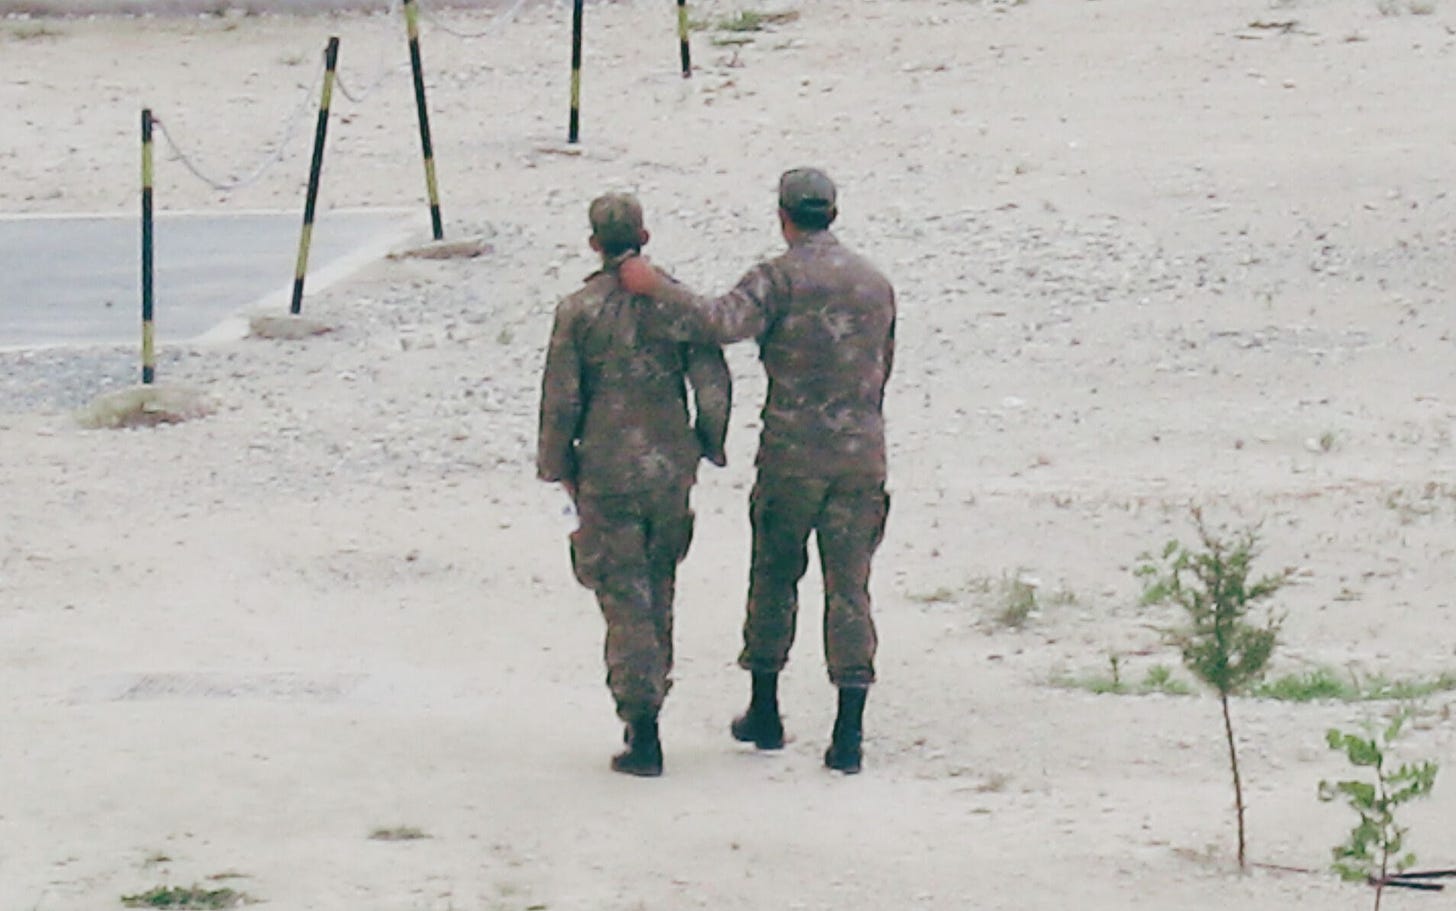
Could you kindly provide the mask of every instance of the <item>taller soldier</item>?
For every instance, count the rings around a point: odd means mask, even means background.
[[[575,503],[580,525],[571,538],[571,558],[578,582],[595,592],[606,623],[605,655],[608,685],[626,729],[627,750],[612,758],[613,770],[642,777],[661,774],[663,761],[657,719],[670,683],[675,573],[691,542],[693,521],[688,499],[700,457],[722,465],[732,382],[720,348],[674,342],[642,331],[650,303],[623,290],[616,269],[648,241],[639,203],[627,194],[606,194],[589,205],[590,245],[603,256],[603,266],[557,306],[542,381],[537,471],[541,480],[561,483]],[[692,384],[697,426],[690,421],[684,378]]]
[[[805,168],[785,172],[779,182],[778,217],[788,251],[749,270],[731,291],[717,298],[701,298],[637,258],[621,264],[620,279],[625,289],[657,300],[657,330],[674,340],[724,344],[754,337],[769,381],[750,507],[753,534],[751,572],[739,665],[752,673],[752,694],[748,710],[730,725],[733,737],[763,749],[782,748],[784,737],[777,695],[778,675],[786,663],[795,633],[799,582],[807,569],[809,533],[815,533],[825,590],[824,646],[830,680],[838,689],[837,714],[824,764],[847,774],[861,770],[862,719],[868,687],[873,683],[877,641],[868,587],[872,557],[882,537],[888,509],[883,397],[894,354],[895,300],[891,284],[872,264],[840,243],[828,229],[838,215],[835,184],[821,170]]]

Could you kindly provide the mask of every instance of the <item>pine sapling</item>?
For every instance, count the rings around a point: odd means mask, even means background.
[[[1330,748],[1343,753],[1353,766],[1371,769],[1373,781],[1354,779],[1334,782],[1320,781],[1318,794],[1322,801],[1341,799],[1357,814],[1359,821],[1345,842],[1332,849],[1333,858],[1332,869],[1346,881],[1369,883],[1375,890],[1374,909],[1379,911],[1383,892],[1391,877],[1408,869],[1415,861],[1415,855],[1404,850],[1406,827],[1398,825],[1395,813],[1399,805],[1429,795],[1433,788],[1438,767],[1434,762],[1404,763],[1392,769],[1387,764],[1390,748],[1402,730],[1407,715],[1400,713],[1383,729],[1365,738],[1331,729],[1326,734]]]
[[[1229,699],[1263,677],[1278,640],[1280,619],[1269,611],[1256,619],[1259,605],[1290,581],[1292,568],[1250,581],[1251,566],[1257,554],[1257,527],[1249,527],[1222,539],[1205,525],[1201,511],[1195,507],[1191,513],[1203,550],[1191,550],[1177,541],[1169,541],[1158,558],[1145,554],[1135,572],[1144,582],[1143,604],[1173,604],[1183,609],[1187,624],[1163,630],[1166,641],[1178,648],[1186,668],[1219,696],[1233,784],[1237,829],[1237,855],[1240,868],[1246,867],[1245,805]]]

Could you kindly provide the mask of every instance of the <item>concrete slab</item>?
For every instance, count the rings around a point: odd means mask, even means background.
[[[140,216],[0,216],[0,347],[13,349],[59,345],[132,343],[140,338]],[[241,311],[271,307],[285,312],[290,298],[301,223],[301,212],[193,213],[158,213],[155,230],[155,327],[158,344],[235,334]],[[371,209],[322,212],[315,220],[303,309],[308,310],[307,295],[381,257],[420,231],[428,237],[428,220],[422,211]]]

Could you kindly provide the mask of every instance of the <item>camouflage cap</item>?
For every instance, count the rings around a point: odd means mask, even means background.
[[[607,193],[593,200],[589,207],[589,219],[593,234],[605,249],[626,249],[638,246],[643,228],[643,215],[641,205],[633,195],[621,193]]]
[[[779,206],[792,215],[834,212],[836,207],[836,189],[834,183],[823,171],[813,168],[797,168],[783,173],[779,183]]]

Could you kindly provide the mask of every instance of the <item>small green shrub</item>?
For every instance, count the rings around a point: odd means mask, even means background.
[[[1243,792],[1229,701],[1231,696],[1247,689],[1262,677],[1277,645],[1280,620],[1270,612],[1256,622],[1250,619],[1261,604],[1290,581],[1292,569],[1251,580],[1252,564],[1257,553],[1257,527],[1250,527],[1221,538],[1205,524],[1200,509],[1194,508],[1191,514],[1203,549],[1193,550],[1171,540],[1157,557],[1145,553],[1134,572],[1144,583],[1144,604],[1171,604],[1183,609],[1185,624],[1163,630],[1165,640],[1179,649],[1185,667],[1219,696],[1235,798],[1238,861],[1241,868],[1247,867]]]
[[[1343,800],[1356,814],[1359,820],[1343,843],[1332,849],[1332,869],[1346,881],[1370,883],[1375,889],[1374,909],[1379,911],[1382,893],[1391,876],[1407,869],[1415,863],[1415,855],[1404,848],[1407,828],[1399,825],[1395,812],[1400,805],[1430,795],[1439,766],[1432,762],[1406,763],[1391,769],[1387,764],[1391,747],[1400,734],[1406,716],[1401,712],[1383,729],[1362,737],[1331,729],[1326,733],[1329,747],[1343,753],[1351,765],[1361,769],[1369,769],[1373,780],[1357,779],[1319,782],[1318,795],[1322,801]]]

